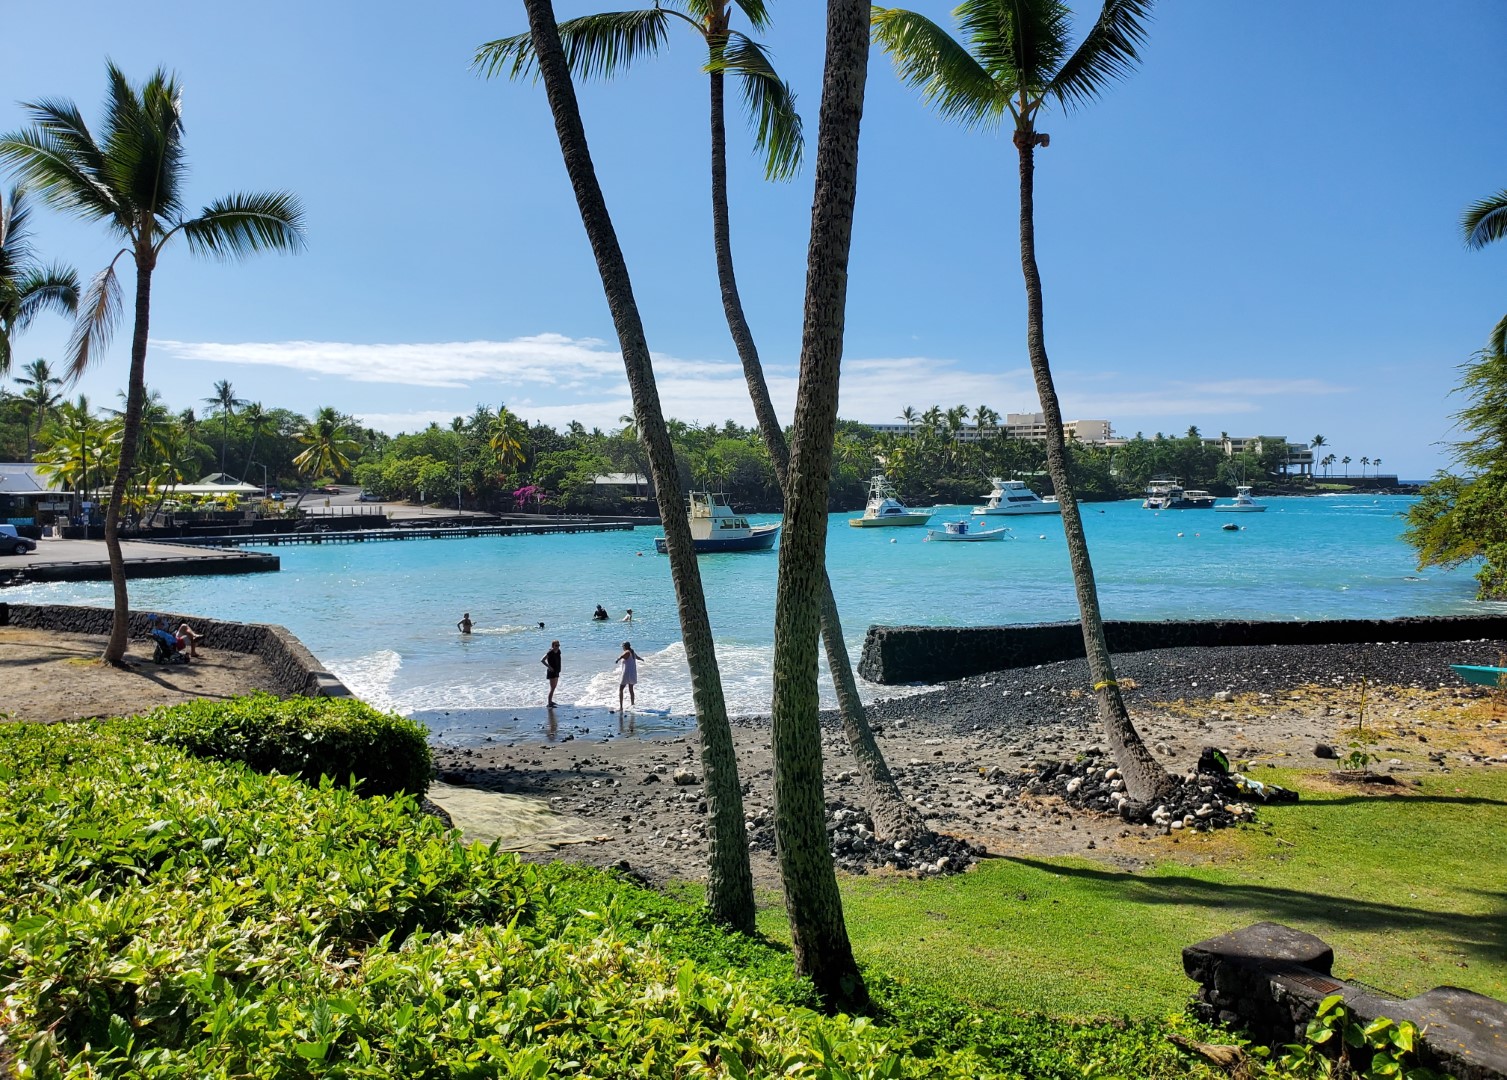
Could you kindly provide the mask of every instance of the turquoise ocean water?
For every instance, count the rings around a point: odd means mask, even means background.
[[[626,638],[643,657],[639,705],[688,713],[692,703],[666,558],[654,554],[655,528],[631,532],[276,548],[283,564],[280,574],[135,581],[131,586],[132,606],[286,625],[363,698],[401,713],[542,706],[546,689],[541,659],[552,638],[561,640],[565,663],[559,701],[584,706],[616,705],[614,660]],[[1252,618],[1295,619],[1507,612],[1507,605],[1476,603],[1470,570],[1416,572],[1411,552],[1398,538],[1408,497],[1333,496],[1268,499],[1266,514],[1225,515],[1215,511],[1146,511],[1135,501],[1082,506],[1104,613],[1116,619]],[[925,543],[925,529],[852,529],[840,513],[830,518],[828,562],[854,659],[870,624],[978,625],[1075,619],[1076,609],[1060,521],[1053,515],[1014,520],[1012,542],[975,544]],[[743,715],[768,711],[777,553],[706,555],[700,559],[730,712]],[[29,585],[4,594],[13,601],[109,604],[108,583]],[[635,610],[633,625],[590,621],[598,602],[619,619],[627,606]],[[465,639],[454,628],[463,611],[470,611],[477,632]],[[965,513],[965,508],[942,508],[932,526]],[[1232,534],[1219,526],[1232,520],[1245,528]]]

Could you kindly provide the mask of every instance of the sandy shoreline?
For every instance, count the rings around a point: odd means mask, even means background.
[[[1313,756],[1318,743],[1348,749],[1347,731],[1360,719],[1364,686],[1366,726],[1379,736],[1380,769],[1406,776],[1444,769],[1507,764],[1507,710],[1479,731],[1459,731],[1450,717],[1482,696],[1450,673],[1448,663],[1499,663],[1507,642],[1480,642],[1163,650],[1117,656],[1116,664],[1136,726],[1172,771],[1190,770],[1204,745],[1220,747],[1239,763],[1332,769],[1336,763]],[[1013,775],[1032,761],[1071,760],[1088,747],[1103,746],[1082,659],[961,680],[870,707],[871,722],[902,791],[938,830],[984,845],[992,853],[1030,855],[1082,854],[1130,867],[1157,857],[1170,838],[1100,815],[1066,809],[1054,801],[1001,793],[999,779],[985,779],[991,768]],[[439,778],[452,783],[545,798],[555,809],[590,822],[602,840],[561,849],[559,856],[600,865],[625,864],[654,881],[700,877],[706,856],[698,745],[694,731],[662,738],[620,737],[592,723],[591,734],[553,742],[507,734],[434,749]],[[757,826],[769,815],[772,772],[766,719],[749,717],[733,724],[747,817]],[[833,715],[823,715],[828,804],[861,805],[847,750]],[[762,844],[753,854],[756,881],[765,887],[779,883],[772,853]],[[526,727],[544,730],[545,710],[505,710]],[[670,777],[682,767],[697,775],[698,783],[678,787]],[[567,710],[560,710],[559,733],[572,734]]]

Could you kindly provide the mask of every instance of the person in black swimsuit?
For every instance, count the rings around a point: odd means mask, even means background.
[[[550,688],[547,703],[547,707],[551,708],[555,707],[554,697],[561,669],[561,650],[559,640],[553,640],[550,649],[540,661],[546,666],[546,673]]]
[[[598,604],[593,615],[593,620],[598,621],[605,621],[609,619],[609,615],[605,608]]]

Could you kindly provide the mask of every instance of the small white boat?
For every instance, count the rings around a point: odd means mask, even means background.
[[[1003,540],[1011,530],[1007,527],[991,529],[982,529],[965,520],[945,522],[942,530],[928,529],[927,541],[955,541],[966,542]]]
[[[1236,495],[1232,503],[1216,506],[1216,509],[1222,512],[1264,512],[1268,507],[1257,502],[1251,497],[1251,485],[1238,485],[1236,489]]]
[[[1013,516],[1039,514],[1060,514],[1061,508],[1055,497],[1043,499],[1022,481],[991,478],[992,489],[985,504],[972,510],[974,516]]]
[[[861,528],[915,526],[924,525],[932,515],[932,511],[908,508],[900,501],[883,473],[875,472],[871,478],[869,497],[862,517],[849,519],[850,526]]]
[[[743,551],[767,550],[773,547],[781,525],[751,525],[745,515],[735,514],[726,502],[724,496],[702,491],[689,492],[687,514],[696,554]],[[664,536],[654,538],[657,553],[667,554],[667,544]]]

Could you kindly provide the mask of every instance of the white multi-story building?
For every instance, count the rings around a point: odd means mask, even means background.
[[[1009,438],[1045,442],[1047,430],[1044,414],[1037,413],[1008,413],[1002,423],[981,428],[976,424],[963,424],[955,437],[962,442],[972,442],[992,436],[998,430]],[[1062,427],[1069,440],[1090,443],[1103,443],[1113,438],[1110,421],[1095,419],[1066,421]],[[916,424],[885,423],[868,425],[876,432],[894,435],[905,435],[914,431]]]

